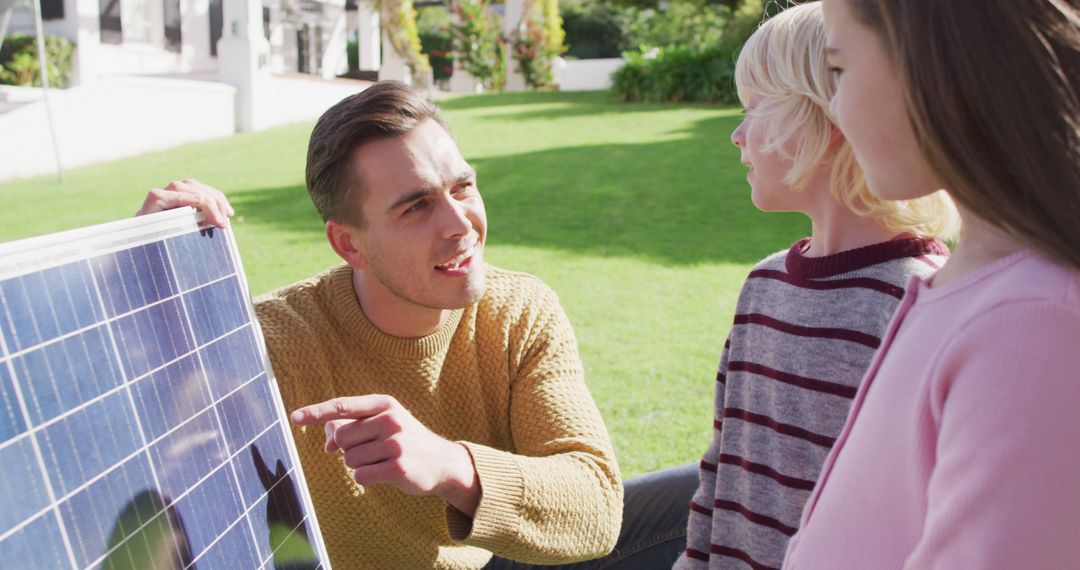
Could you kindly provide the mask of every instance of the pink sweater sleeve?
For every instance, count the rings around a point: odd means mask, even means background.
[[[930,401],[932,417],[937,421],[937,440],[924,446],[937,457],[928,485],[928,509],[921,538],[905,564],[904,569],[955,568],[1005,569],[1074,567],[1080,563],[1080,305],[1042,300],[1009,302],[977,317],[940,354],[944,355]]]

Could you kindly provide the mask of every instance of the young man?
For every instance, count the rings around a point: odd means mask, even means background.
[[[483,263],[487,219],[474,174],[431,103],[403,84],[385,81],[340,102],[321,116],[312,134],[308,153],[307,188],[325,223],[327,239],[346,264],[257,299],[256,308],[282,395],[296,425],[294,434],[332,564],[343,567],[384,568],[479,568],[488,564],[505,569],[515,561],[552,564],[599,558],[611,552],[620,531],[623,491],[610,439],[586,385],[573,331],[554,293],[535,277],[498,269]],[[678,485],[652,479],[645,501],[627,511],[648,510],[648,524],[627,524],[627,554],[669,529],[684,530],[688,500],[696,480],[691,473]],[[232,210],[220,192],[192,180],[151,191],[140,213],[187,205],[200,207],[213,224],[224,224]],[[657,517],[657,511],[675,511],[671,517]]]

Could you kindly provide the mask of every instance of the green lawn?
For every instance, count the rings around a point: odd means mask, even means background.
[[[535,273],[556,289],[577,330],[590,387],[612,432],[625,476],[696,460],[709,439],[715,367],[742,280],[753,262],[810,231],[805,218],[783,214],[762,215],[750,204],[744,170],[728,137],[740,118],[735,108],[691,105],[627,105],[612,103],[606,93],[538,93],[470,96],[441,103],[466,157],[476,166],[489,217],[488,260],[498,266]],[[135,212],[148,188],[182,177],[196,177],[228,193],[238,214],[234,225],[251,287],[256,294],[314,274],[336,262],[303,186],[304,155],[311,124],[302,124],[187,146],[68,173],[63,185],[43,178],[0,185],[0,242],[120,218]]]

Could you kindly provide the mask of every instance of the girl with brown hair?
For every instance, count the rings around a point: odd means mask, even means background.
[[[839,83],[830,107],[865,172],[871,192],[883,199],[914,199],[945,187],[958,203],[965,230],[945,267],[930,279],[913,279],[852,406],[852,410],[804,511],[800,528],[789,544],[784,568],[1065,568],[1080,565],[1080,452],[1080,423],[1075,418],[1080,402],[1080,79],[1080,11],[1073,0],[824,0],[828,58]]]

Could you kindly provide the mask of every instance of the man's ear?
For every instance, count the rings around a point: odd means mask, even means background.
[[[355,269],[364,269],[367,264],[366,255],[362,248],[362,231],[354,226],[334,220],[328,220],[325,225],[326,236],[332,248],[349,266]]]

